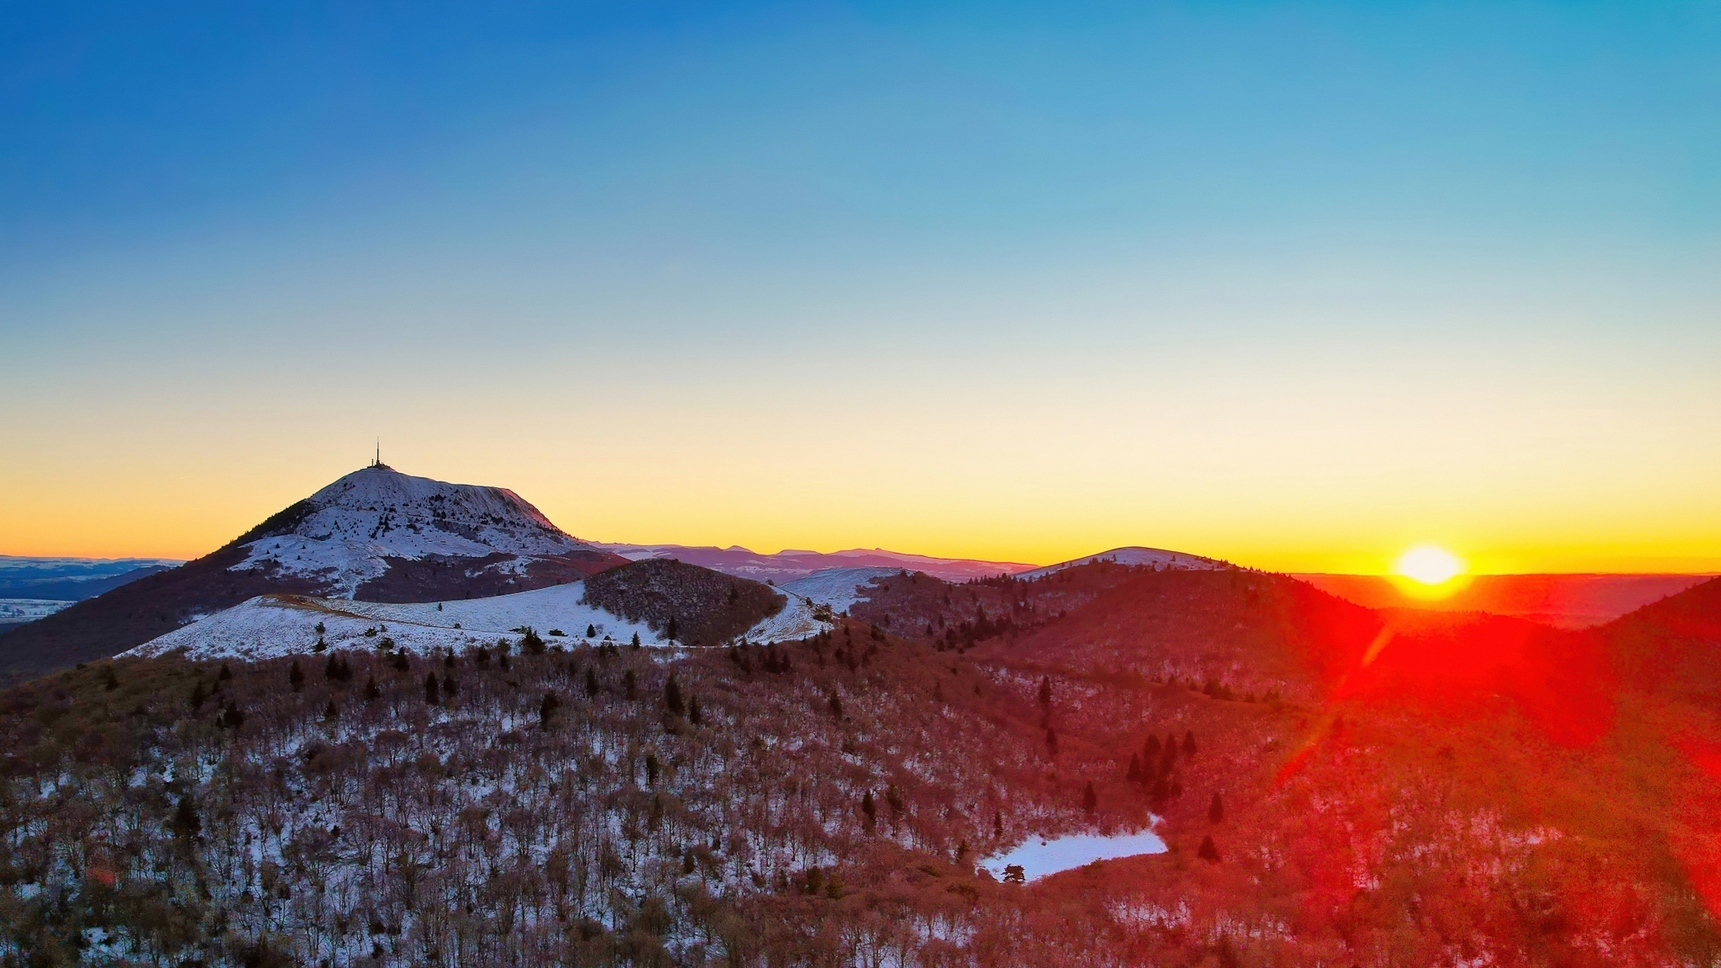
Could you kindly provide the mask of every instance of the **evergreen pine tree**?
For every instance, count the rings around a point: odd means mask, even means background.
[[[683,715],[685,711],[684,699],[675,673],[671,672],[665,684],[665,708],[670,714],[678,716]]]
[[[176,837],[188,840],[195,837],[201,830],[201,821],[191,795],[188,791],[179,798],[171,824],[172,830]]]
[[[293,692],[301,692],[306,678],[298,659],[294,658],[291,663],[288,676],[290,685]]]
[[[1097,795],[1093,782],[1089,780],[1086,785],[1083,794],[1083,808],[1085,812],[1091,813],[1095,812],[1098,804]]]
[[[1208,813],[1210,823],[1217,824],[1223,820],[1224,814],[1224,809],[1221,796],[1217,791],[1213,794]]]

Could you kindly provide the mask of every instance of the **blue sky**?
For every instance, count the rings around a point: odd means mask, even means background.
[[[1713,3],[801,4],[455,5],[14,5],[0,34],[0,435],[0,524],[41,519],[30,548],[76,532],[57,495],[112,505],[96,518],[118,553],[160,554],[136,507],[68,482],[125,478],[152,508],[191,487],[246,495],[207,526],[208,495],[186,498],[172,526],[204,543],[338,472],[379,432],[422,472],[512,483],[569,527],[598,537],[781,544],[866,543],[881,531],[917,550],[1029,558],[1114,534],[1119,543],[1165,537],[1277,563],[1363,561],[1421,535],[1506,560],[1708,562],[1711,539],[1639,518],[1643,505],[1694,515],[1718,475],[1720,383],[1721,7]],[[705,476],[710,502],[668,488],[637,499],[578,477],[594,465],[615,478]],[[1008,495],[945,533],[980,486]],[[1551,501],[1561,517],[1514,537],[1510,524]],[[1215,494],[1243,514],[1263,544],[1226,523]],[[763,425],[818,446],[786,456]],[[1333,517],[1359,503],[1379,511],[1340,529]],[[1094,505],[1093,521],[1034,509]],[[1560,532],[1585,551],[1539,552]]]

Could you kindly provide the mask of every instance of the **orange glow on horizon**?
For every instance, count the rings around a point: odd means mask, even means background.
[[[1172,478],[1110,492],[1080,481],[1051,483],[1031,467],[1013,477],[916,474],[844,461],[835,467],[753,467],[694,456],[667,467],[644,466],[636,454],[617,455],[614,470],[569,463],[555,452],[522,454],[497,443],[450,461],[446,449],[400,446],[391,454],[385,440],[384,459],[406,474],[511,487],[572,535],[589,540],[747,547],[762,554],[792,548],[822,551],[877,547],[905,553],[1038,565],[1080,558],[1117,546],[1141,545],[1197,554],[1271,572],[1393,575],[1396,554],[1428,533],[1465,552],[1467,574],[1582,573],[1706,574],[1721,571],[1720,545],[1701,528],[1675,533],[1647,512],[1570,534],[1565,514],[1515,514],[1508,503],[1408,521],[1400,508],[1244,490],[1214,495]],[[0,555],[194,558],[209,553],[273,514],[368,461],[371,440],[346,460],[306,441],[260,459],[229,462],[202,451],[119,448],[77,461],[19,463],[0,473]],[[1405,578],[1406,593],[1451,592],[1458,588],[1414,584]]]
[[[1411,599],[1429,601],[1448,597],[1470,585],[1470,576],[1465,562],[1447,550],[1433,545],[1418,545],[1408,549],[1397,558],[1390,576],[1401,592]]]

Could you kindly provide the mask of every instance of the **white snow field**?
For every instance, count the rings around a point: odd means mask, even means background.
[[[862,596],[861,587],[876,578],[898,573],[901,569],[876,567],[828,569],[775,586],[789,600],[781,611],[756,625],[743,636],[746,641],[762,644],[803,638],[828,629],[834,624],[835,616],[842,615]]]
[[[1166,570],[1219,570],[1229,567],[1225,562],[1196,555],[1159,549],[1132,546],[1119,548],[1047,566],[1013,576],[1019,579],[1032,579],[1044,577],[1062,570],[1096,561],[1107,561],[1129,566],[1144,567],[1149,566]]]
[[[362,602],[345,599],[280,594],[260,596],[211,615],[129,650],[125,655],[149,657],[183,650],[187,658],[265,658],[310,652],[319,640],[329,648],[375,648],[387,637],[398,648],[425,655],[448,648],[457,651],[505,638],[515,642],[520,628],[533,627],[549,644],[610,641],[627,645],[636,633],[644,646],[667,646],[660,633],[595,606],[581,604],[585,582],[572,583],[488,598],[407,604]],[[784,609],[746,632],[746,641],[763,644],[808,636],[829,626],[815,615],[815,606],[805,598],[790,593]]]
[[[593,546],[565,534],[525,499],[504,488],[446,483],[374,466],[348,474],[307,498],[310,511],[287,532],[251,541],[246,559],[229,569],[233,571],[272,569],[278,574],[314,577],[331,583],[330,597],[350,598],[360,585],[387,572],[386,558],[420,559],[432,555],[482,558],[499,552],[522,557],[501,563],[501,568],[522,571],[533,556],[592,550]]]
[[[657,631],[581,602],[585,583],[576,582],[492,598],[409,604],[379,603],[290,595],[263,595],[206,617],[128,651],[126,655],[157,656],[183,649],[189,658],[263,658],[309,652],[320,638],[330,648],[375,648],[385,636],[397,647],[417,654],[494,643],[498,638],[517,639],[516,629],[530,626],[551,644],[609,640],[626,645],[637,632],[643,645],[664,645]],[[562,630],[566,636],[552,636],[551,630]],[[592,627],[595,634],[588,639],[586,628]],[[315,627],[320,623],[325,627],[320,636]]]
[[[863,596],[862,587],[879,578],[900,573],[901,569],[882,567],[829,568],[804,577],[781,583],[778,589],[830,607],[833,612],[846,614],[849,608]]]
[[[1007,866],[1018,865],[1023,868],[1026,882],[1066,870],[1074,869],[1096,861],[1148,854],[1163,853],[1166,849],[1164,842],[1150,830],[1109,835],[1091,834],[1073,834],[1049,839],[1033,838],[1004,853],[987,858],[980,865],[995,877],[1002,880]]]
[[[778,613],[765,619],[747,631],[742,637],[745,641],[757,644],[765,644],[803,638],[813,635],[830,627],[831,623],[828,619],[821,619],[819,606],[803,597],[788,592],[786,604]]]

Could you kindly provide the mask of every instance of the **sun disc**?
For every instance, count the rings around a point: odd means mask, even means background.
[[[1433,546],[1417,546],[1406,551],[1399,558],[1395,567],[1398,574],[1424,585],[1442,585],[1464,572],[1464,563],[1449,551]]]

